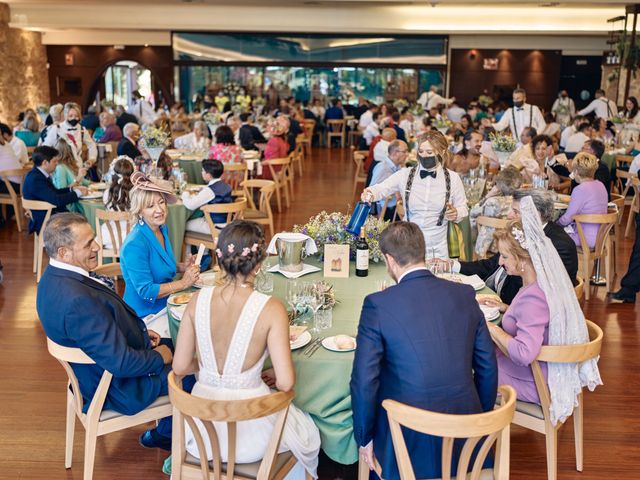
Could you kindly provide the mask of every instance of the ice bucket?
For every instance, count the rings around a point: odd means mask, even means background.
[[[278,253],[278,257],[280,270],[290,272],[300,272],[303,268],[303,264],[302,260],[306,257],[306,253],[305,249],[306,239],[297,240],[282,238],[278,238],[276,241],[276,248]]]

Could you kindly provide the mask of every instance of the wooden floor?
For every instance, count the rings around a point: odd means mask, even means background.
[[[0,479],[81,479],[84,433],[76,426],[73,469],[64,470],[65,375],[60,365],[47,354],[45,339],[35,311],[36,282],[32,272],[32,239],[11,225],[0,229],[0,258],[4,266],[4,282],[0,287]],[[559,430],[559,479],[640,478],[640,375],[640,329],[637,323],[639,309],[633,305],[607,305],[604,301],[604,287],[600,287],[585,306],[586,315],[604,328],[605,338],[599,366],[605,386],[585,395],[585,459],[583,473],[575,472],[572,423]],[[352,190],[353,165],[347,150],[318,149],[306,163],[304,177],[296,179],[294,207],[276,217],[276,231],[287,229],[323,209],[345,211],[353,205]],[[166,452],[143,449],[137,445],[137,437],[146,427],[113,434],[98,440],[94,479],[164,479],[161,468]],[[545,445],[543,436],[516,427],[512,428],[511,479],[546,479]],[[632,241],[620,238],[617,262],[620,274],[625,272]],[[321,478],[333,478],[334,474],[321,473]],[[321,472],[337,470],[324,467]]]

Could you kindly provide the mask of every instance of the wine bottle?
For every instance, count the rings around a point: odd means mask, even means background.
[[[369,266],[369,246],[365,238],[365,227],[361,227],[360,236],[357,241],[356,246],[356,276],[363,277],[368,276]]]
[[[460,251],[459,238],[458,231],[454,222],[450,221],[448,222],[447,239],[447,243],[449,258],[460,258]]]

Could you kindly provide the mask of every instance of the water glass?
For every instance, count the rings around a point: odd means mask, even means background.
[[[317,312],[316,319],[316,328],[320,331],[332,328],[332,308],[325,309],[321,309]]]
[[[387,279],[382,279],[384,280],[379,280],[376,282],[377,288],[378,291],[382,291],[389,287],[390,285],[390,281]]]

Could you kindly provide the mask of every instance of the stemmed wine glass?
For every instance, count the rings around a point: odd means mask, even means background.
[[[305,284],[305,296],[308,306],[312,309],[313,313],[313,325],[311,329],[311,333],[318,333],[319,329],[317,323],[317,314],[318,310],[322,307],[324,299],[324,295],[322,291],[313,283]]]
[[[297,309],[300,299],[300,290],[299,286],[298,281],[294,280],[292,281],[288,281],[286,287],[286,300],[287,304],[291,307],[292,313],[292,321],[294,321],[297,315]]]

